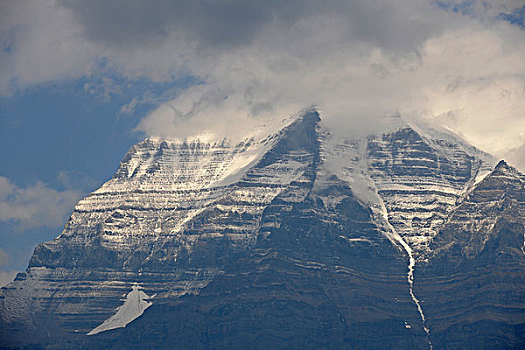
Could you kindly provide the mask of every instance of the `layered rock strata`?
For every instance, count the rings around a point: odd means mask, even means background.
[[[351,137],[332,134],[322,125],[315,109],[295,117],[270,123],[250,131],[239,141],[206,137],[177,141],[147,139],[130,149],[112,180],[79,202],[59,238],[37,246],[26,272],[19,274],[14,282],[0,290],[0,344],[5,347],[112,348],[132,347],[201,348],[444,348],[489,344],[509,348],[523,344],[525,270],[523,176],[502,162],[486,178],[493,159],[455,137],[406,123],[400,118],[391,118],[377,134]],[[138,301],[147,306],[126,319],[125,328],[99,327],[114,322],[128,297],[138,288],[151,299]]]

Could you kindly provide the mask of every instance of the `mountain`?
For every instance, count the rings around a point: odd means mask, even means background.
[[[113,178],[77,204],[60,237],[37,246],[26,271],[0,291],[0,344],[5,347],[92,348],[433,348],[473,347],[483,343],[501,347],[520,347],[524,342],[525,219],[523,215],[524,176],[502,162],[493,169],[494,159],[452,135],[404,121],[401,117],[385,118],[374,135],[341,135],[325,127],[316,110],[308,110],[296,116],[260,125],[236,141],[210,135],[184,140],[147,139],[130,149]]]
[[[477,348],[482,347],[494,349],[511,348],[525,348],[525,177],[502,160],[492,172],[464,196],[430,245],[431,253],[427,262],[422,264],[416,274],[416,293],[422,300],[426,300],[425,310],[432,328],[434,341],[440,347],[457,348],[464,347]]]

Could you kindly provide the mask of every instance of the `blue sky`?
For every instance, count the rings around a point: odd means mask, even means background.
[[[0,265],[4,272],[15,270],[24,271],[34,246],[38,243],[49,240],[58,235],[76,200],[95,189],[112,176],[118,166],[120,160],[132,145],[145,137],[143,132],[134,130],[140,120],[158,101],[145,102],[138,105],[131,111],[122,113],[121,108],[131,101],[148,93],[151,99],[169,98],[175,96],[177,89],[191,85],[191,79],[182,79],[169,83],[155,84],[147,81],[119,82],[120,90],[105,96],[86,88],[93,81],[83,78],[65,82],[36,86],[0,99],[0,118],[2,125],[0,132],[0,155],[2,159],[1,174],[19,189],[32,190],[40,182],[45,188],[58,191],[51,194],[61,197],[68,193],[66,207],[48,222],[39,219],[41,215],[47,215],[45,206],[39,209],[43,213],[35,213],[35,219],[42,222],[26,224],[27,219],[15,219],[0,221],[0,248],[7,263]],[[168,95],[162,96],[167,91],[171,91]]]
[[[320,105],[324,118],[344,130],[373,129],[374,118],[391,113],[402,113],[444,126],[481,148],[525,169],[525,44],[524,5],[519,1],[414,1],[355,2],[261,1],[157,1],[153,7],[149,1],[80,1],[40,0],[19,2],[7,0],[0,6],[0,156],[0,282],[11,277],[15,271],[24,271],[35,244],[57,237],[77,200],[110,178],[130,146],[148,135],[181,138],[209,129],[224,133],[240,133],[250,118],[292,113],[312,104]]]

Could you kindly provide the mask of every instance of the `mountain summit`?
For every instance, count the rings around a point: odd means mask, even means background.
[[[61,235],[36,247],[27,270],[0,291],[0,344],[5,347],[164,348],[403,348],[422,349],[452,347],[516,347],[525,346],[524,298],[525,287],[524,208],[524,176],[504,163],[495,166],[492,158],[452,135],[407,123],[400,117],[389,118],[375,135],[344,136],[327,129],[313,108],[297,116],[265,124],[235,142],[218,136],[176,140],[147,139],[131,148],[113,178],[77,204]]]

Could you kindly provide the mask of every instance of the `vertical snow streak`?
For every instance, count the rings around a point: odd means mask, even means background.
[[[395,245],[399,244],[406,252],[409,258],[407,278],[409,285],[409,292],[412,299],[416,306],[423,324],[423,328],[426,334],[430,350],[433,350],[433,346],[430,339],[430,331],[426,324],[426,319],[419,300],[415,295],[413,289],[414,273],[414,269],[416,262],[412,249],[391,224],[388,218],[388,212],[382,197],[379,194],[378,188],[373,180],[362,172],[361,174],[364,178],[368,177],[369,190],[373,193],[368,204],[373,211],[377,218],[385,224],[387,229],[385,233],[388,239]],[[357,169],[368,169],[369,167],[368,161],[366,156],[367,152],[367,141],[361,140],[358,145],[358,150]]]
[[[409,258],[407,278],[409,285],[409,292],[412,300],[416,305],[423,324],[423,328],[427,335],[427,339],[430,350],[432,350],[433,346],[430,340],[430,330],[425,326],[426,320],[419,300],[415,295],[413,290],[414,270],[416,262],[412,249],[389,222],[387,209],[384,202],[374,181],[366,171],[369,167],[367,155],[368,139],[362,139],[357,141],[356,149],[353,154],[356,157],[350,161],[351,167],[344,169],[349,172],[341,171],[344,168],[334,171],[340,178],[346,180],[354,193],[359,193],[360,199],[369,206],[372,210],[377,222],[385,225],[385,234],[390,241],[395,245],[400,245],[406,252]],[[338,142],[334,140],[331,146],[333,147],[332,154],[339,155],[336,150]],[[344,157],[341,155],[339,161],[343,162]]]
[[[412,249],[397,232],[393,226],[390,223],[388,219],[388,213],[383,201],[381,199],[380,203],[380,208],[381,215],[383,219],[390,231],[388,235],[391,240],[395,243],[399,243],[407,253],[409,257],[409,261],[408,268],[407,278],[409,285],[409,292],[413,301],[416,305],[422,321],[424,331],[426,332],[430,350],[433,350],[433,346],[430,339],[430,331],[426,324],[426,319],[419,300],[415,295],[413,290],[414,270],[415,265],[416,261],[413,255],[413,251]]]

